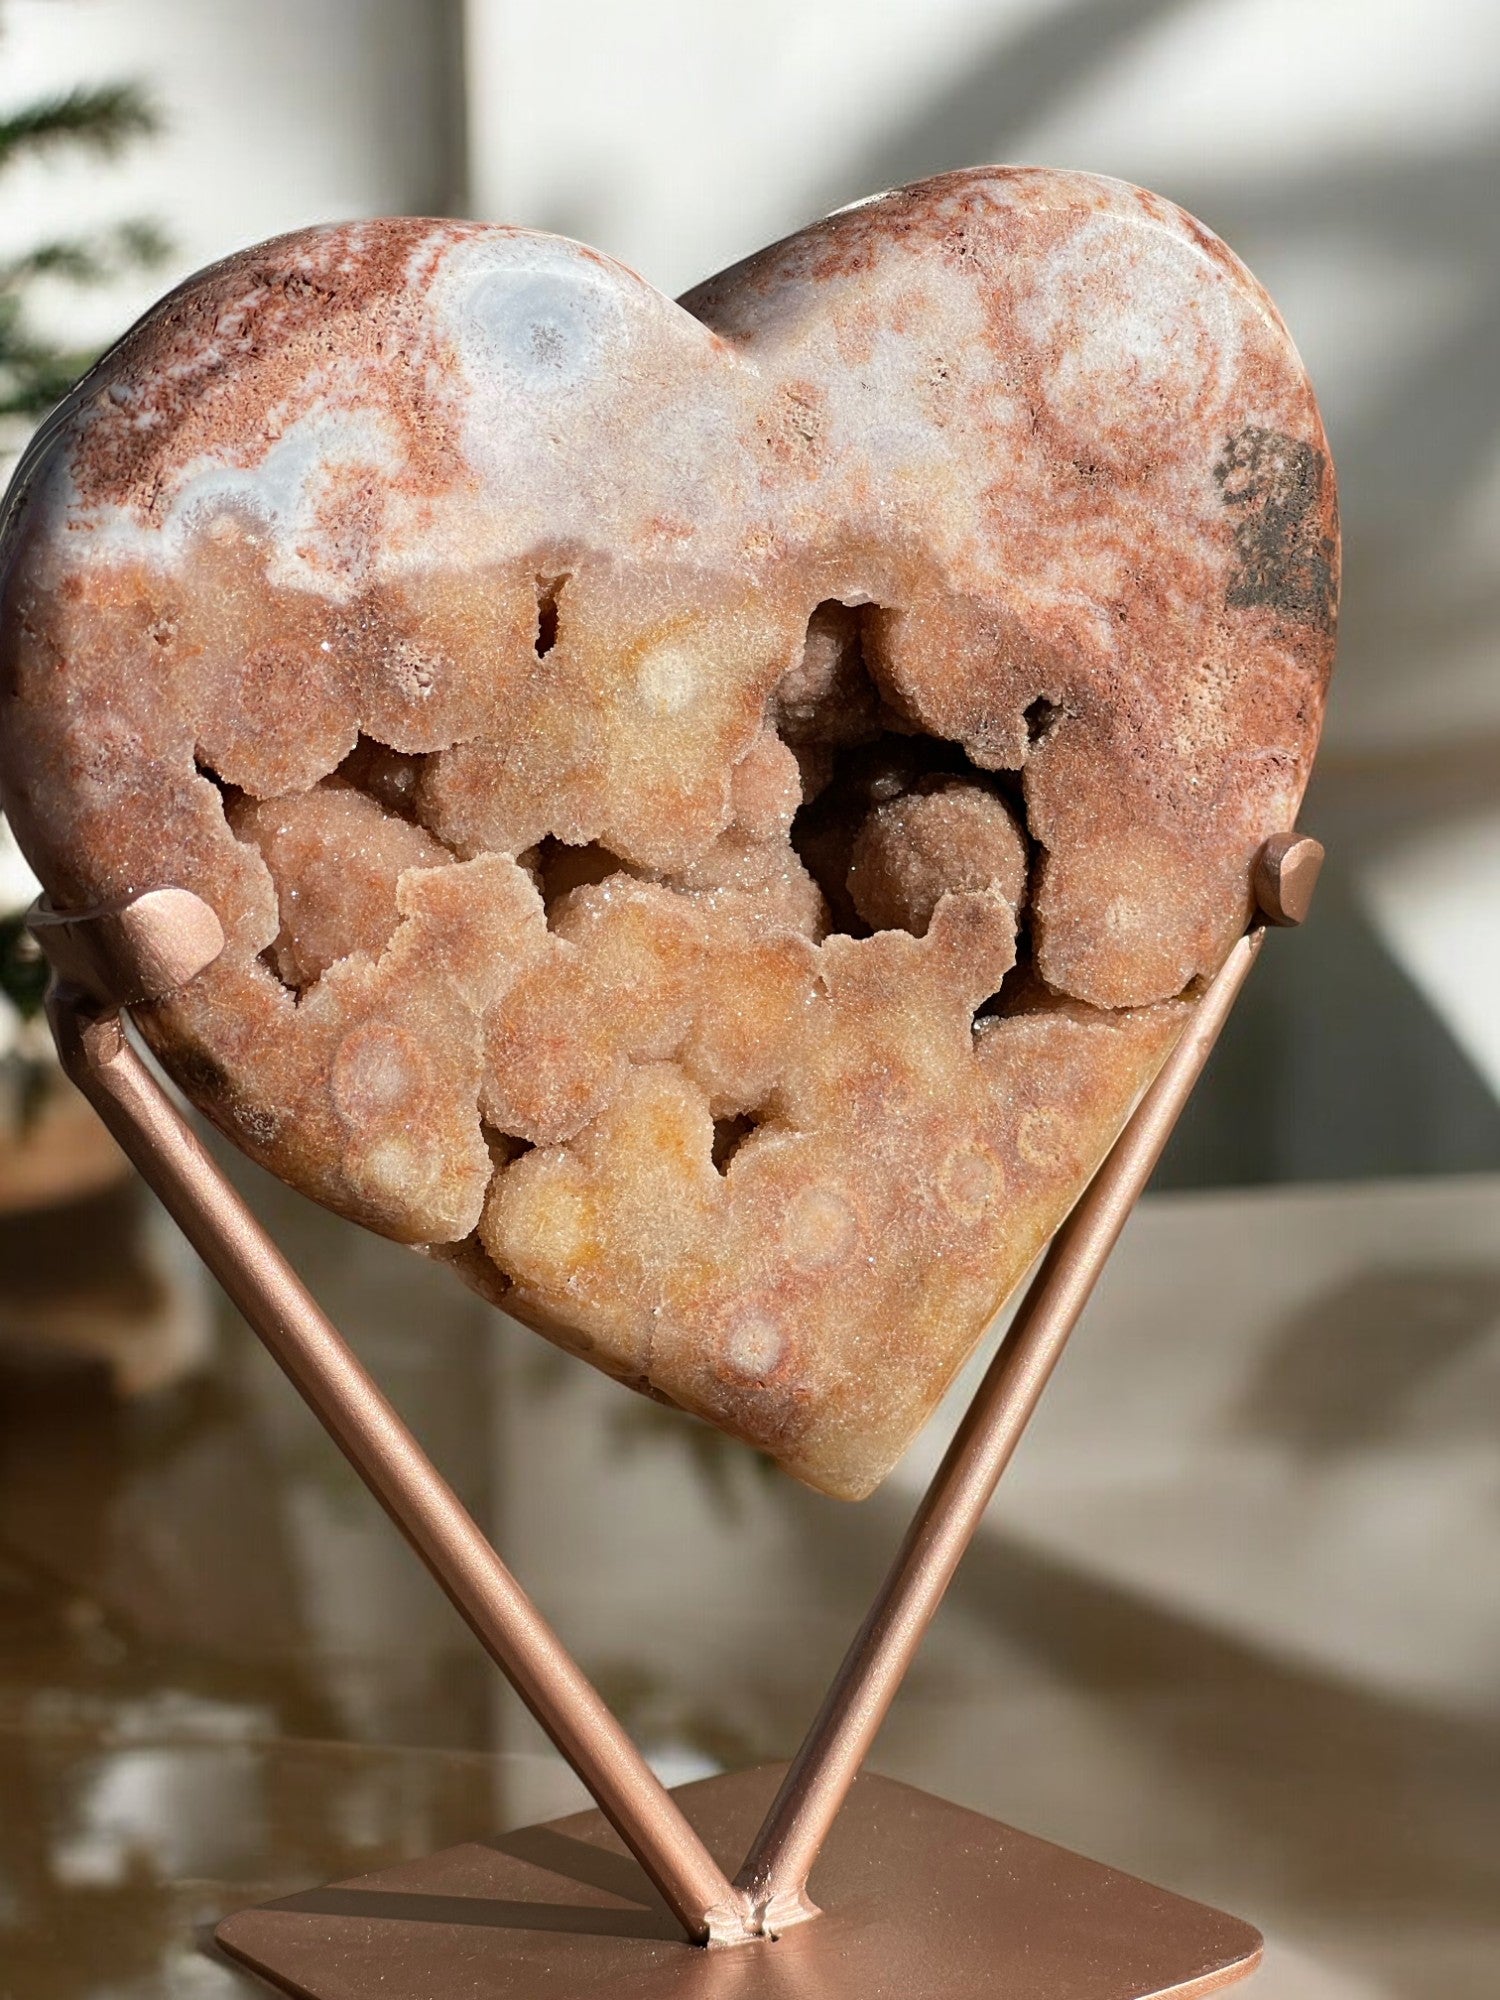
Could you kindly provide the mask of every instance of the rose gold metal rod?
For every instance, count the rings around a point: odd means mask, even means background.
[[[408,1430],[400,1416],[310,1296],[165,1093],[128,1038],[118,1010],[96,1011],[78,990],[55,986],[48,1010],[63,1065],[236,1305],[584,1783],[694,1942],[730,1942],[748,1937],[745,1903],[605,1703]]]
[[[850,1649],[736,1880],[770,1931],[814,1913],[805,1891],[811,1869],[1094,1286],[1180,1115],[1257,955],[1264,933],[1258,924],[1235,947],[1197,1005],[1179,1041],[1081,1199],[1058,1232],[927,1492],[882,1587]]]

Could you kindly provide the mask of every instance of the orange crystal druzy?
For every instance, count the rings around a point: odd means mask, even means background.
[[[1270,301],[1216,237],[1161,198],[1089,175],[991,168],[939,178],[838,213],[672,302],[597,252],[514,228],[403,220],[307,231],[228,259],[163,301],[82,384],[22,464],[5,523],[0,782],[18,837],[56,903],[81,908],[170,882],[206,898],[229,936],[221,959],[139,1023],[181,1087],[255,1158],[341,1213],[439,1256],[509,1310],[599,1366],[756,1444],[815,1487],[857,1497],[879,1482],[1086,1180],[1249,914],[1255,852],[1294,821],[1321,722],[1338,577],[1334,485],[1313,393]]]

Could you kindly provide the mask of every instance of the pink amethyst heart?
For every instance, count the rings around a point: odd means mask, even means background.
[[[1334,477],[1307,377],[1268,297],[1218,239],[1169,202],[1117,182],[1042,169],[986,169],[943,176],[837,213],[672,302],[596,251],[521,229],[404,219],[306,231],[230,258],[164,299],[86,379],[25,459],[5,519],[0,785],[19,840],[56,903],[77,908],[176,883],[211,903],[230,940],[220,960],[138,1021],[182,1089],[253,1156],[336,1211],[439,1256],[506,1309],[612,1374],[745,1437],[823,1491],[854,1498],[878,1484],[1078,1193],[1249,915],[1256,850],[1294,822],[1321,724],[1338,579]]]

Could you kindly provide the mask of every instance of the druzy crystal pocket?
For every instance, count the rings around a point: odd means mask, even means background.
[[[984,170],[936,179],[837,214],[672,302],[597,252],[519,229],[406,219],[308,231],[229,259],[164,300],[79,388],[17,474],[6,521],[0,769],[6,811],[55,903],[80,908],[176,883],[213,905],[229,945],[207,972],[136,1018],[173,1077],[253,1157],[338,1211],[438,1256],[508,1310],[622,1380],[708,1417],[828,1492],[857,1497],[878,1483],[1084,1183],[1248,916],[1258,846],[1293,825],[1320,725],[1338,578],[1333,473],[1307,378],[1267,297],[1217,238],[1167,202],[1115,182],[1041,170]]]

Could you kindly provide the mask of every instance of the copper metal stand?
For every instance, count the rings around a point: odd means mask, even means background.
[[[860,1768],[1064,1346],[1227,1018],[1270,924],[1303,919],[1323,854],[1316,841],[1289,834],[1266,844],[1255,873],[1261,916],[1208,986],[1172,1054],[1050,1247],[793,1765],[727,1776],[669,1793],[380,1391],[232,1189],[130,1040],[122,1008],[185,985],[224,948],[217,917],[189,891],[162,888],[109,911],[33,913],[33,929],[55,967],[49,1014],[64,1066],[596,1800],[599,1810],[233,1915],[216,1934],[225,1951],[302,2000],[353,2000],[378,1990],[385,2000],[577,2000],[584,1994],[667,2000],[1137,2000],[1205,1993],[1254,1969],[1262,1941],[1248,1925]]]

